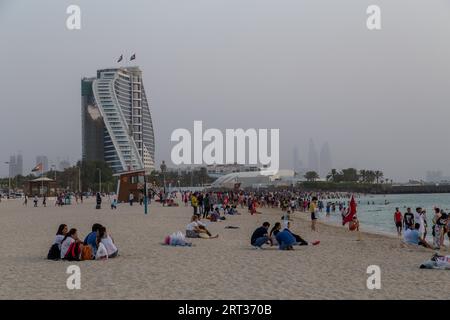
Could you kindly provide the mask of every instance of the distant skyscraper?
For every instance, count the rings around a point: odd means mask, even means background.
[[[19,153],[16,158],[16,166],[15,175],[23,175],[23,158],[22,154]]]
[[[9,165],[9,177],[15,177],[16,167],[16,157],[17,156],[14,155],[10,156]]]
[[[293,170],[296,172],[298,172],[300,159],[299,158],[299,151],[298,147],[295,147],[293,150]]]
[[[42,163],[44,173],[45,172],[49,170],[48,161],[48,160],[47,156],[43,155],[40,155],[36,157],[36,165]]]
[[[106,161],[115,173],[139,169],[154,169],[155,149],[153,126],[149,106],[142,79],[142,71],[137,67],[127,67],[98,70],[96,78],[83,78],[81,84],[82,106],[82,158],[86,161]]]
[[[331,171],[332,167],[331,153],[329,147],[328,142],[325,142],[322,147],[320,153],[320,172],[319,174],[321,178],[326,178],[326,177],[330,171]]]
[[[63,171],[68,168],[72,166],[71,165],[69,161],[67,160],[63,160],[59,162],[59,170],[62,171]]]
[[[306,168],[310,171],[314,171],[318,173],[319,173],[319,159],[317,151],[315,147],[314,141],[311,138],[309,142],[308,155],[308,168]]]

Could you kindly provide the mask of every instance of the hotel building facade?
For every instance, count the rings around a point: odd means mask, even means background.
[[[147,173],[154,169],[155,162],[155,146],[153,126],[148,100],[144,88],[141,70],[137,67],[124,67],[98,70],[96,78],[85,78],[81,79],[82,113],[82,160],[87,161],[105,161],[112,169],[115,174],[127,171],[145,169]]]

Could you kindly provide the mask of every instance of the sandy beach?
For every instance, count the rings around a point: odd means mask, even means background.
[[[356,233],[350,233],[343,228],[322,224],[318,225],[318,233],[311,233],[307,213],[294,213],[291,229],[309,241],[318,239],[322,242],[318,246],[296,247],[294,251],[281,251],[274,247],[262,250],[254,250],[249,243],[250,234],[266,220],[272,224],[280,220],[282,210],[262,209],[262,214],[251,216],[246,209],[240,209],[242,215],[228,216],[226,221],[210,223],[208,227],[214,234],[219,233],[219,239],[212,240],[192,239],[194,247],[174,247],[161,245],[165,236],[176,231],[184,231],[192,213],[192,207],[163,207],[158,203],[152,203],[149,214],[144,215],[142,206],[121,204],[116,211],[111,211],[106,198],[102,210],[95,210],[93,198],[81,203],[56,208],[53,201],[49,201],[49,207],[33,208],[31,200],[26,208],[20,200],[1,201],[0,206],[0,250],[1,254],[0,271],[0,299],[7,299],[450,299],[450,275],[448,271],[419,269],[419,264],[432,256],[433,251],[422,248],[405,248],[398,239],[380,235],[363,233],[361,241],[357,241]],[[79,262],[47,261],[46,256],[59,224],[64,223],[78,229],[80,237],[84,238],[95,221],[105,225],[119,247],[120,257],[106,261],[85,261]],[[66,286],[66,269],[71,263],[81,267],[81,290],[69,290]],[[368,276],[366,272],[369,265],[378,265],[381,269],[381,290],[370,290],[365,286]],[[225,229],[229,224],[240,229]]]

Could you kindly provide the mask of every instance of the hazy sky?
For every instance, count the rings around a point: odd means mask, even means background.
[[[426,169],[440,169],[450,176],[450,0],[291,0],[148,0],[105,1],[97,0],[45,1],[0,0],[0,175],[7,175],[7,161],[10,154],[21,151],[24,157],[24,169],[26,174],[34,164],[36,154],[47,154],[50,161],[69,157],[72,163],[81,157],[81,116],[80,79],[84,76],[93,76],[99,68],[118,66],[116,59],[122,54],[127,57],[136,52],[135,64],[143,70],[144,84],[150,100],[156,139],[156,161],[170,160],[170,135],[175,128],[192,129],[194,120],[202,120],[206,128],[280,128],[280,161],[283,168],[292,168],[292,150],[296,146],[300,149],[302,161],[306,163],[309,138],[313,138],[318,150],[325,141],[329,141],[334,167],[356,167],[383,170],[386,176],[399,180],[424,177]],[[369,31],[366,27],[366,10],[369,4],[378,4],[382,11],[382,31]],[[71,4],[80,5],[82,12],[82,29],[77,31],[66,30],[66,7]]]

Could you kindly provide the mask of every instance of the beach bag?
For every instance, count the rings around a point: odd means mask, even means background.
[[[185,237],[182,232],[179,231],[174,233],[170,236],[170,245],[177,246],[177,245],[184,246],[186,243]]]
[[[164,244],[166,245],[170,245],[170,236],[166,236],[164,240]]]
[[[108,259],[108,255],[107,250],[104,244],[100,242],[98,246],[97,252],[95,258],[97,260]]]
[[[80,253],[80,244],[76,242],[73,242],[69,247],[64,258],[65,260],[72,261],[79,261]]]
[[[89,245],[87,245],[83,247],[81,253],[81,260],[92,260],[93,255],[92,251],[92,247]]]
[[[49,250],[47,257],[47,259],[52,260],[59,260],[60,258],[60,251],[59,247],[57,243],[54,243]]]

